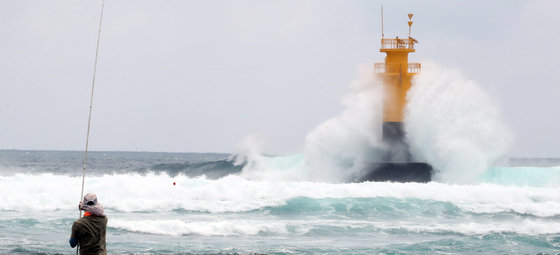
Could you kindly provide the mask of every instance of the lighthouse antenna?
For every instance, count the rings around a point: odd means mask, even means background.
[[[382,33],[382,40],[384,37],[384,33],[383,18],[383,5],[381,5],[381,17]]]

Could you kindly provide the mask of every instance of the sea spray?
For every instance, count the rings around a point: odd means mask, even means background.
[[[266,137],[262,134],[258,133],[247,136],[238,146],[238,153],[231,156],[230,160],[233,160],[235,165],[244,166],[240,175],[244,178],[254,180],[259,180],[280,181],[287,180],[298,181],[305,180],[305,170],[306,168],[305,163],[302,159],[303,155],[299,154],[280,156],[267,156],[262,153],[262,148],[266,141]]]
[[[380,79],[373,74],[370,66],[364,65],[359,68],[357,79],[350,84],[350,91],[343,98],[342,103],[345,108],[341,114],[330,119],[319,125],[306,136],[304,150],[306,158],[306,164],[308,168],[307,177],[311,180],[327,181],[332,182],[349,181],[363,170],[368,163],[379,160],[381,156],[380,150],[382,146],[381,137],[381,117],[383,88]]]
[[[432,63],[425,63],[422,72],[413,81],[413,85],[407,96],[408,101],[405,110],[405,130],[412,155],[418,160],[430,163],[436,170],[435,180],[450,183],[471,183],[496,160],[505,155],[511,142],[511,133],[501,120],[501,116],[493,99],[473,81],[466,79],[458,70],[449,70],[441,68]]]
[[[372,73],[371,65],[363,65],[358,68],[357,79],[350,84],[350,91],[342,98],[342,104],[345,109],[341,114],[326,121],[309,132],[305,139],[303,154],[271,157],[262,154],[260,149],[265,141],[264,136],[260,134],[250,135],[241,143],[239,152],[235,157],[236,164],[245,165],[241,175],[246,178],[260,180],[277,180],[335,182],[347,182],[362,174],[361,172],[369,163],[379,161],[382,155],[383,145],[381,141],[381,118],[383,90],[381,80]]]

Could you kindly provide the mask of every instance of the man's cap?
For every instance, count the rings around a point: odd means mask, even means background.
[[[81,210],[83,210],[97,216],[105,216],[103,206],[100,202],[97,201],[97,197],[95,194],[89,193],[84,196],[81,207]]]
[[[83,204],[90,205],[96,205],[97,203],[97,197],[96,195],[91,193],[87,193],[84,197],[83,202]]]

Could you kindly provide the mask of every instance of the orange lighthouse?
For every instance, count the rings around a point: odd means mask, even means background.
[[[371,162],[366,168],[362,176],[358,178],[358,181],[385,181],[408,182],[430,182],[433,169],[429,164],[421,162],[415,162],[410,153],[406,142],[403,122],[404,116],[404,110],[406,103],[406,95],[412,84],[413,77],[420,72],[421,64],[408,62],[408,54],[416,51],[414,47],[418,41],[410,36],[411,30],[413,14],[408,14],[409,38],[384,38],[384,34],[382,31],[381,46],[380,51],[386,54],[385,63],[374,63],[374,72],[382,79],[384,93],[382,135],[385,146],[382,150],[381,161],[375,162]]]
[[[413,14],[408,14],[409,38],[382,38],[380,52],[386,52],[385,63],[374,63],[374,72],[379,75],[382,79],[384,86],[383,119],[383,140],[391,146],[393,151],[389,158],[393,161],[401,161],[405,162],[410,160],[407,149],[405,152],[403,146],[405,146],[403,125],[404,109],[406,102],[406,95],[411,86],[412,77],[420,72],[421,67],[421,63],[408,63],[408,57],[409,53],[415,52],[414,46],[418,41],[410,36]],[[398,146],[397,151],[393,146]]]

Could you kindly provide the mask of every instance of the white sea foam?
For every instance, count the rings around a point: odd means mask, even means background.
[[[230,176],[217,180],[208,180],[204,178],[190,178],[181,175],[174,177],[163,174],[158,175],[154,174],[141,175],[137,174],[117,174],[95,177],[87,177],[85,191],[96,193],[107,210],[126,212],[148,212],[169,211],[177,209],[215,213],[226,212],[243,212],[284,205],[292,198],[307,197],[315,199],[326,198],[368,198],[385,197],[401,199],[413,198],[429,201],[449,202],[468,212],[477,213],[486,213],[511,212],[542,217],[560,216],[560,189],[519,186],[504,186],[492,184],[468,185],[455,185],[439,183],[357,183],[337,184],[306,182],[253,181],[237,176]],[[28,212],[33,211],[75,210],[79,200],[81,177],[72,177],[48,174],[33,175],[25,174],[0,177],[0,210]]]
[[[198,221],[185,221],[177,219],[169,220],[130,220],[117,218],[110,221],[108,226],[129,231],[165,235],[191,235],[214,236],[250,235],[256,235],[260,233],[273,233],[278,234],[287,232],[285,224],[268,221],[244,220],[240,220]]]
[[[422,72],[414,80],[414,85],[408,93],[405,118],[405,128],[412,155],[418,159],[430,163],[437,171],[436,180],[449,183],[471,183],[496,160],[505,155],[511,142],[511,133],[501,120],[500,114],[494,100],[476,83],[466,78],[457,70],[447,70],[439,67],[432,63],[425,63]]]
[[[560,223],[551,221],[538,221],[525,219],[521,221],[513,221],[501,222],[497,221],[487,222],[465,222],[441,223],[431,223],[405,222],[391,223],[383,222],[371,224],[375,227],[385,230],[405,230],[409,232],[424,233],[447,233],[445,232],[457,233],[467,235],[480,235],[496,233],[514,233],[526,235],[533,235],[556,234],[560,233]]]
[[[326,229],[330,228],[337,232],[339,228],[355,230],[364,229],[382,231],[404,231],[416,233],[455,233],[467,235],[480,235],[496,233],[514,233],[526,235],[560,234],[560,222],[527,219],[520,221],[499,221],[473,222],[459,221],[443,223],[439,222],[397,221],[384,221],[380,222],[374,221],[344,220],[277,220],[273,222],[261,220],[248,220],[236,219],[212,221],[188,221],[176,219],[170,220],[142,220],[112,219],[109,223],[110,227],[116,228],[128,231],[164,235],[176,235],[229,236],[268,234],[277,235],[291,234],[304,235],[315,229]]]

